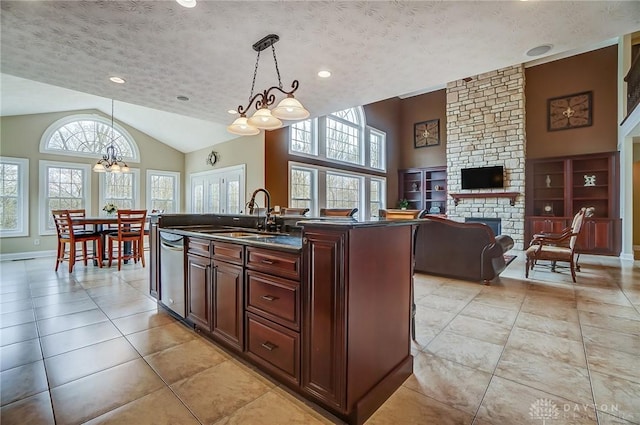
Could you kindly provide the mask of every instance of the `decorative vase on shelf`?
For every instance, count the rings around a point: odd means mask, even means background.
[[[545,184],[546,182],[546,186],[548,189],[551,185],[551,179],[549,175],[546,175]]]

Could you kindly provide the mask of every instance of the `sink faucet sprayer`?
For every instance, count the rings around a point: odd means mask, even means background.
[[[266,203],[265,228],[267,231],[275,223],[271,214],[271,198],[270,194],[265,188],[259,188],[254,191],[248,204],[249,212],[252,216],[255,206],[255,197],[259,192],[263,192],[265,197]]]

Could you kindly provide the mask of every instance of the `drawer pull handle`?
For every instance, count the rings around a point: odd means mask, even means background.
[[[264,259],[260,261],[262,262],[262,263],[271,265],[276,263],[276,261],[265,259]]]
[[[278,298],[277,297],[270,295],[263,295],[261,298],[267,301],[274,301]]]
[[[270,342],[267,341],[260,345],[264,348],[269,351],[273,351],[274,349],[278,348],[278,346]]]

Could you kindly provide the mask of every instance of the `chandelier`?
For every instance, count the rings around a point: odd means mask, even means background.
[[[112,98],[111,122],[111,131],[110,142],[106,149],[106,153],[102,157],[93,167],[93,171],[101,173],[105,172],[120,173],[126,173],[130,172],[128,165],[123,161],[122,156],[117,154],[116,148],[114,144],[114,101]]]
[[[257,58],[254,70],[252,86],[247,107],[238,106],[237,111],[240,115],[227,129],[230,133],[238,135],[255,135],[259,133],[260,129],[271,130],[279,128],[283,125],[281,120],[298,120],[307,118],[310,114],[293,95],[299,87],[299,81],[294,79],[289,92],[283,89],[274,45],[279,39],[279,35],[270,34],[252,45],[257,54]],[[259,64],[260,52],[268,48],[272,49],[278,81],[278,86],[274,86],[254,95],[255,82]],[[278,91],[287,96],[272,110],[268,108],[275,103],[276,97],[272,91]],[[248,119],[246,113],[255,104],[256,112]]]

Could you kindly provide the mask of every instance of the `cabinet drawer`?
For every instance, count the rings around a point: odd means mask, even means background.
[[[189,237],[188,240],[188,253],[191,253],[203,256],[209,257],[211,250],[211,241],[207,239],[201,239]]]
[[[244,248],[242,245],[214,242],[212,251],[214,259],[221,260],[236,264],[242,265],[244,257]]]
[[[300,280],[300,255],[297,253],[290,253],[257,248],[251,247],[247,247],[247,267],[253,269],[265,272],[287,278],[296,280]]]
[[[260,315],[289,328],[296,330],[300,330],[300,287],[299,282],[284,279],[249,270],[247,271],[246,296],[247,310]]]
[[[249,357],[258,363],[261,364],[274,373],[286,379],[295,383],[299,383],[299,374],[300,360],[299,349],[300,345],[299,334],[283,327],[260,318],[250,313],[247,313],[248,345],[247,349]]]

